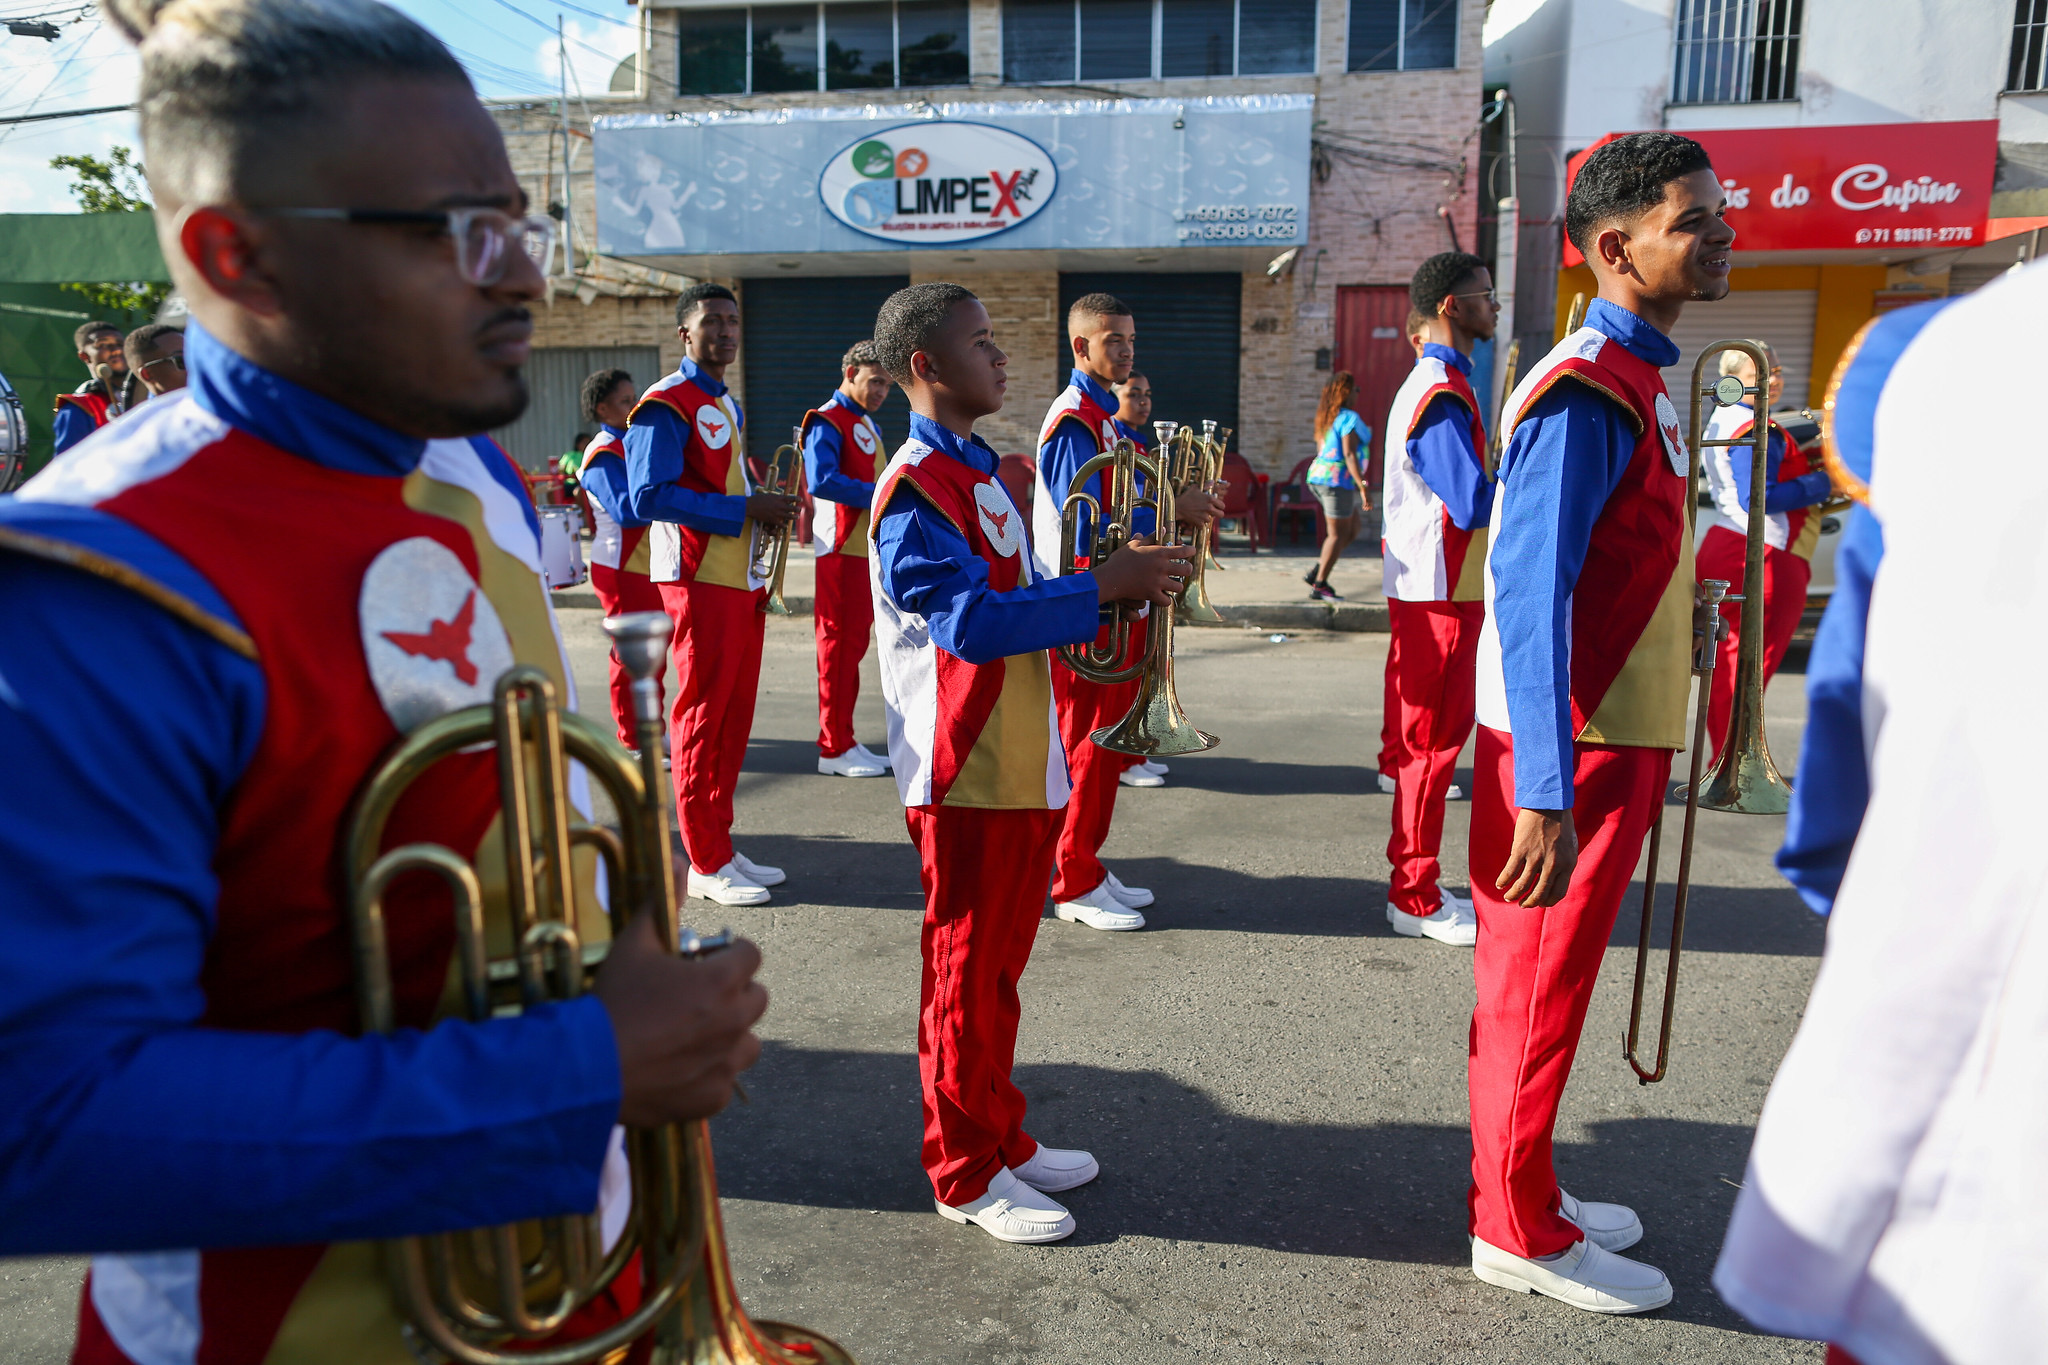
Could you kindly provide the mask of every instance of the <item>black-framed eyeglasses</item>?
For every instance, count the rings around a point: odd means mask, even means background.
[[[258,210],[256,216],[391,225],[429,225],[442,227],[455,242],[458,273],[470,284],[487,288],[502,282],[511,262],[510,246],[516,241],[537,267],[544,267],[551,255],[557,223],[547,215],[511,215],[497,209],[479,206],[440,210],[361,209],[308,207]]]

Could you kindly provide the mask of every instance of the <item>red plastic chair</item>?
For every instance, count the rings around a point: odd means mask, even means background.
[[[1027,544],[1029,544],[1032,530],[1032,510],[1036,485],[1036,466],[1034,457],[1020,453],[1001,456],[997,476],[1022,514]]]
[[[1247,552],[1256,553],[1262,540],[1270,544],[1259,478],[1240,454],[1230,453],[1225,456],[1222,472],[1224,507],[1215,531],[1215,544],[1221,550],[1226,536],[1234,531],[1242,535]]]
[[[1320,504],[1309,490],[1305,476],[1312,459],[1305,458],[1296,465],[1288,479],[1274,489],[1273,521],[1276,534],[1283,519],[1290,513],[1308,513],[1313,534],[1313,543],[1320,545],[1326,534],[1324,513]],[[1290,544],[1299,543],[1298,522],[1290,522]]]

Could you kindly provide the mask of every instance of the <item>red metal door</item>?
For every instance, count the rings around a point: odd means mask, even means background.
[[[1373,431],[1371,478],[1377,483],[1384,425],[1394,396],[1414,364],[1414,353],[1404,333],[1410,308],[1408,288],[1397,285],[1339,286],[1337,293],[1333,370],[1350,370],[1357,384],[1356,408]]]

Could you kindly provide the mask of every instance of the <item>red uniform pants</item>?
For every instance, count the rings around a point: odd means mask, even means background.
[[[853,717],[860,684],[860,666],[868,649],[874,614],[867,557],[832,552],[816,558],[814,607],[819,687],[820,756],[838,757],[856,744]]]
[[[659,587],[645,575],[594,563],[589,568],[591,584],[607,617],[632,612],[665,610]],[[630,692],[631,678],[612,652],[608,667],[611,711],[621,743],[630,748],[637,747]],[[657,699],[663,694],[663,679],[656,676]]]
[[[924,1126],[921,1158],[939,1202],[957,1206],[980,1198],[1000,1167],[1023,1164],[1039,1144],[1022,1130],[1027,1101],[1011,1080],[1020,1009],[1017,987],[1041,921],[1061,812],[1054,810],[1011,810],[926,806],[906,809],[908,829],[919,854],[926,907],[922,933],[922,978],[918,1040]]]
[[[1575,746],[1573,818],[1579,845],[1578,860],[1563,900],[1544,909],[1504,902],[1494,885],[1509,855],[1516,817],[1512,743],[1506,733],[1482,726],[1478,734],[1470,844],[1470,878],[1479,923],[1474,962],[1476,1004],[1470,1033],[1468,1078],[1473,1149],[1470,1231],[1496,1247],[1530,1258],[1562,1251],[1581,1239],[1578,1229],[1561,1217],[1552,1154],[1552,1131],[1603,955],[1652,821],[1660,811],[1671,764],[1670,750],[1581,744]]]
[[[1051,669],[1054,698],[1072,786],[1055,856],[1052,895],[1056,901],[1070,901],[1087,894],[1102,884],[1107,874],[1098,854],[1108,836],[1120,784],[1119,779],[1131,758],[1098,746],[1089,738],[1094,730],[1121,722],[1137,696],[1139,681],[1106,685],[1083,679],[1055,658]],[[1147,639],[1147,621],[1131,622],[1131,651],[1142,652]],[[1106,624],[1098,636],[1098,644],[1107,645],[1109,628]]]
[[[1764,561],[1764,642],[1763,675],[1766,687],[1782,663],[1803,614],[1811,570],[1809,561],[1788,551],[1766,546]],[[1708,733],[1713,744],[1708,763],[1718,759],[1726,740],[1733,702],[1739,652],[1742,604],[1724,604],[1720,610],[1728,625],[1728,636],[1719,644],[1708,716]],[[1707,530],[1696,557],[1697,578],[1728,580],[1734,593],[1743,592],[1746,538],[1719,524]]]
[[[1399,636],[1390,629],[1383,695],[1383,713],[1380,748],[1377,761],[1377,771],[1393,777],[1400,765],[1399,735],[1399,695],[1397,686],[1399,663]]]
[[[687,581],[659,584],[662,603],[677,626],[671,647],[678,685],[670,716],[672,772],[682,836],[693,867],[704,873],[715,873],[732,859],[733,795],[749,741],[761,661],[765,618],[760,609],[765,593]]]
[[[1389,599],[1391,639],[1400,643],[1397,651],[1390,648],[1388,676],[1398,712],[1396,784],[1388,856],[1391,866],[1389,901],[1403,912],[1423,917],[1441,909],[1439,854],[1448,792],[1457,758],[1473,728],[1477,648],[1485,611],[1481,602],[1413,601]]]

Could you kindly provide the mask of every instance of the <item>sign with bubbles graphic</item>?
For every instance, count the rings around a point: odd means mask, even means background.
[[[1107,249],[1298,244],[1306,239],[1312,96],[1280,95],[1180,100],[1091,100],[785,109],[684,115],[641,114],[600,117],[595,124],[598,249],[627,257],[707,258],[739,255],[898,250],[975,243],[978,249]]]

